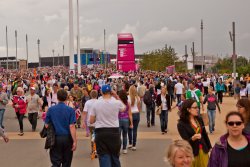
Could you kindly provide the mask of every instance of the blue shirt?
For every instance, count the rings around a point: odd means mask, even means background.
[[[45,123],[47,124],[52,123],[55,129],[55,133],[57,136],[66,135],[70,135],[70,130],[69,126],[72,124],[75,124],[76,120],[75,112],[74,112],[73,108],[69,107],[64,103],[63,102],[59,102],[58,104],[49,108],[47,113],[46,116]]]

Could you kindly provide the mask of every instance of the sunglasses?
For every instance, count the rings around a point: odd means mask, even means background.
[[[230,126],[234,126],[234,125],[238,126],[242,125],[243,122],[239,121],[234,121],[236,122],[231,121],[233,122],[228,122],[226,123]]]
[[[197,109],[200,107],[196,106],[194,107],[192,107],[190,108]]]

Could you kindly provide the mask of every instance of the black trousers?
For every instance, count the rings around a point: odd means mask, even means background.
[[[218,96],[218,102],[221,103],[223,102],[223,91],[219,91],[217,92]]]
[[[28,115],[28,119],[30,123],[32,126],[32,130],[34,130],[35,131],[37,126],[37,122],[38,112],[34,113],[29,113]]]
[[[152,106],[146,106],[146,111],[147,123],[149,124],[151,122],[151,125],[154,126],[155,124],[155,108],[154,110],[155,106],[154,105]],[[151,120],[150,119],[151,116]]]
[[[56,136],[55,141],[55,145],[50,151],[50,157],[52,165],[52,167],[70,167],[71,165],[73,154],[72,147],[73,141],[71,136]]]
[[[16,112],[16,114],[19,124],[20,132],[23,132],[23,122],[24,114],[20,114],[19,112]]]
[[[119,128],[99,128],[95,129],[95,131],[96,134],[95,139],[97,150],[98,155],[102,155],[106,154],[118,156],[119,157],[121,145],[121,141],[120,132]]]

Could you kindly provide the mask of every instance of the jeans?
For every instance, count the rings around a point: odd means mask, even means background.
[[[50,157],[52,165],[52,167],[70,167],[71,165],[73,154],[72,147],[73,141],[71,136],[67,136],[67,135],[65,136],[56,136],[55,140],[55,144],[53,148],[51,149],[50,150]]]
[[[99,161],[100,167],[121,167],[120,160],[119,161],[119,156],[107,154],[102,154],[104,155],[99,155]]]
[[[162,110],[161,114],[160,115],[160,120],[161,128],[161,132],[163,132],[167,130],[168,120],[168,111],[166,110]]]
[[[126,149],[127,147],[127,139],[129,124],[129,119],[120,119],[119,122],[120,132],[122,135],[122,139],[123,149]]]
[[[154,108],[156,107],[152,106],[146,106],[146,110],[147,114],[146,112],[147,118],[147,123],[150,124],[150,115],[151,117],[151,125],[155,125],[155,109]]]
[[[32,130],[35,131],[37,126],[37,122],[38,112],[34,112],[36,113],[28,113],[28,119],[29,121],[32,126]]]
[[[23,122],[24,114],[20,114],[19,112],[16,112],[16,115],[19,123],[20,131],[21,132],[23,132]]]
[[[129,128],[128,131],[129,140],[129,144],[133,146],[134,147],[136,146],[137,138],[137,133],[138,127],[140,120],[140,113],[134,113],[132,114],[133,124],[133,128]]]
[[[214,131],[215,121],[216,110],[208,110],[210,109],[207,110],[209,121],[209,129],[210,133]]]
[[[5,109],[0,109],[0,127],[3,128],[4,128],[3,123],[3,119],[5,111]]]
[[[183,94],[176,94],[177,99],[177,103],[178,105],[181,101],[181,95]]]

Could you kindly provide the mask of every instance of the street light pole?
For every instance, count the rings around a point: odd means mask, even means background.
[[[65,66],[64,55],[64,44],[63,47],[63,66]]]
[[[68,69],[73,70],[75,70],[74,65],[74,40],[73,25],[73,9],[72,0],[69,0],[69,60],[70,68]]]
[[[59,60],[59,52],[58,54],[58,67],[60,63]]]
[[[202,74],[204,72],[204,68],[205,58],[203,54],[203,20],[201,20],[201,49],[202,63]]]
[[[38,48],[38,53],[39,63],[39,67],[41,67],[40,53],[40,39],[37,40]]]
[[[54,49],[52,50],[53,56],[53,68],[54,66],[54,54],[55,50]]]
[[[7,58],[7,62],[6,69],[8,70],[9,69],[8,66],[9,62],[8,57],[8,27],[6,25],[6,46]]]
[[[77,58],[78,62],[78,64],[77,68],[78,66],[77,70],[78,74],[81,74],[81,59],[80,55],[81,57],[80,52],[80,30],[78,29],[80,29],[79,25],[80,27],[79,22],[80,19],[79,14],[79,0],[77,0],[77,35],[78,33],[77,38],[77,56],[78,60]]]
[[[17,64],[17,30],[15,30],[15,35],[16,49],[16,71],[18,69]]]
[[[27,60],[26,59],[27,63],[27,70],[28,68],[28,35],[26,33],[26,48]]]
[[[188,68],[188,64],[187,57],[188,59],[187,49],[187,45],[185,45],[185,58],[186,70],[185,70],[187,74]]]
[[[192,51],[193,61],[193,68],[195,74],[195,54],[194,41],[192,44],[191,53]]]
[[[104,28],[104,58],[105,62],[104,60],[105,66],[105,70],[107,67],[107,60],[106,47],[106,31]]]

